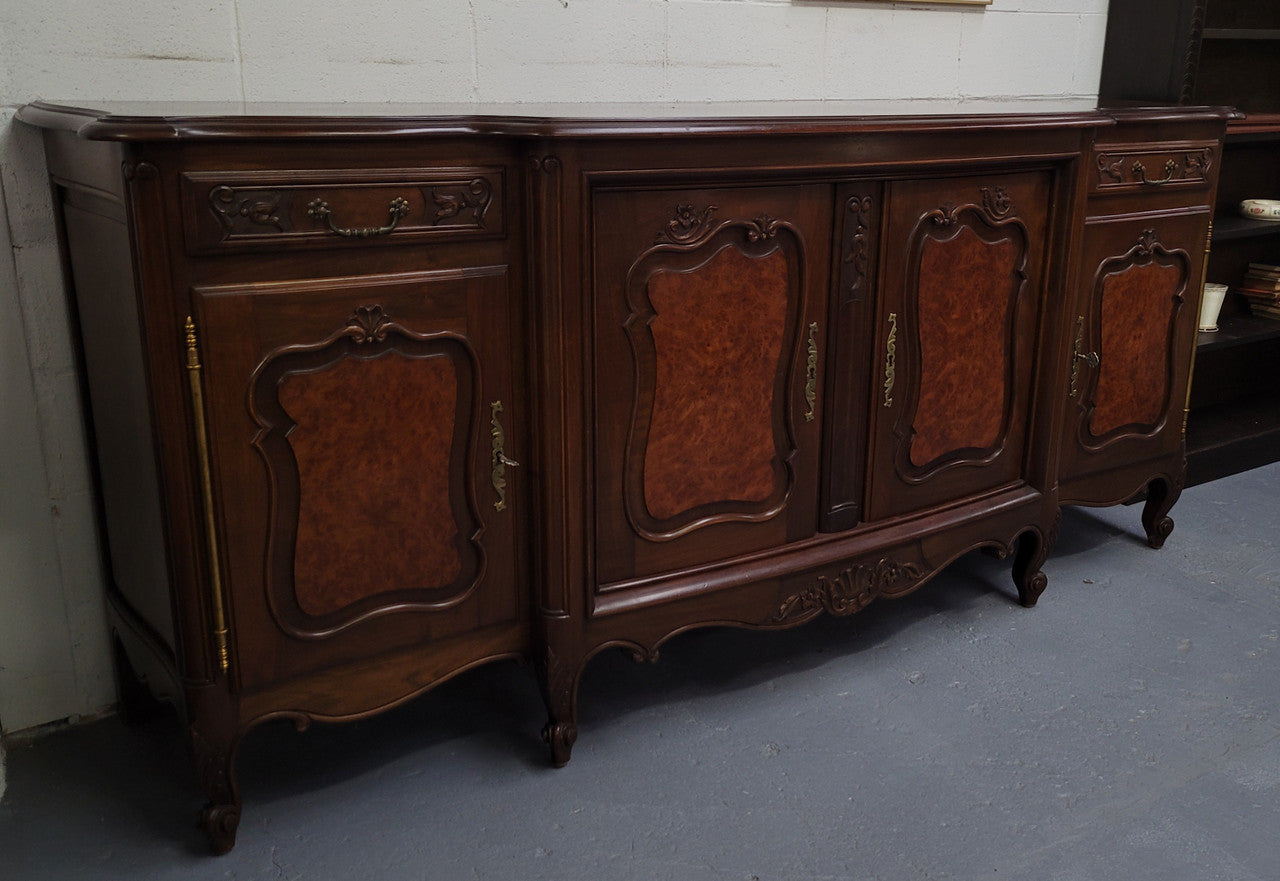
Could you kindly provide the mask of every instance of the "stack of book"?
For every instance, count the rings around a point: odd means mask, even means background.
[[[1236,290],[1248,300],[1252,314],[1280,320],[1280,265],[1257,262],[1249,264],[1242,283]]]

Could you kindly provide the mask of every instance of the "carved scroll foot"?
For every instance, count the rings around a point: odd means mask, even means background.
[[[1013,578],[1018,590],[1020,603],[1025,607],[1033,607],[1047,587],[1048,581],[1047,577],[1041,570],[1056,542],[1061,516],[1059,510],[1047,535],[1043,535],[1037,530],[1029,530],[1022,535],[1018,541],[1013,563]]]
[[[208,841],[212,855],[224,855],[234,848],[241,813],[240,804],[218,804],[208,803],[200,813],[199,824]]]
[[[241,801],[234,772],[235,738],[228,738],[226,742],[218,742],[192,725],[190,736],[199,779],[208,799],[199,816],[198,825],[207,838],[211,852],[215,855],[225,854],[234,847],[241,814]]]
[[[1180,495],[1181,487],[1176,483],[1171,483],[1163,479],[1157,479],[1148,484],[1148,495],[1142,513],[1142,522],[1147,535],[1148,545],[1154,549],[1161,549],[1174,527],[1174,521],[1167,515]]]
[[[571,751],[577,737],[577,725],[572,722],[559,722],[549,719],[542,731],[542,738],[549,748],[552,763],[554,767],[562,767],[568,763],[571,757]]]
[[[566,664],[548,647],[539,666],[539,677],[548,713],[548,720],[542,731],[542,738],[549,748],[552,764],[556,767],[563,767],[570,760],[572,748],[577,738],[576,707],[578,668]]]

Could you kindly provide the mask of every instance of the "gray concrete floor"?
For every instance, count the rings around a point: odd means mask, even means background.
[[[1059,881],[1278,879],[1280,869],[1280,465],[1188,490],[1172,512],[1178,525],[1162,552],[1141,543],[1137,507],[1066,512],[1057,550],[1046,567],[1050,588],[1033,611],[1016,606],[1007,562],[970,554],[909,599],[880,603],[849,620],[825,620],[786,634],[702,631],[670,642],[657,665],[638,665],[614,652],[593,661],[582,686],[580,739],[569,767],[551,770],[536,737],[543,715],[531,670],[503,664],[474,672],[389,715],[347,726],[268,726],[248,737],[240,759],[245,811],[237,848],[225,858],[206,857],[192,821],[200,801],[172,717],[129,731],[113,718],[8,746],[8,792],[0,805],[0,879],[416,879],[643,879],[759,881],[810,879],[1055,879]]]

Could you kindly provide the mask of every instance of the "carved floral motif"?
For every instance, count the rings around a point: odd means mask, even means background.
[[[1007,216],[1010,212],[1012,207],[1011,200],[1007,191],[1004,187],[998,186],[993,188],[981,187],[982,203],[984,208],[991,217],[998,220]]]
[[[1126,157],[1122,156],[1112,156],[1108,154],[1099,154],[1096,160],[1098,174],[1100,179],[1108,178],[1117,183],[1123,182],[1124,178],[1123,164]]]
[[[429,197],[437,207],[432,223],[437,225],[447,220],[460,217],[465,212],[470,212],[474,225],[481,228],[485,227],[485,216],[492,200],[492,187],[485,178],[476,178],[467,183],[454,186],[434,186],[429,191]]]
[[[1100,153],[1095,160],[1099,184],[1107,187],[1137,184],[1158,185],[1179,181],[1193,182],[1206,180],[1213,163],[1213,148],[1206,147],[1187,151],[1180,156],[1171,156],[1160,162],[1160,155],[1147,153],[1141,155]],[[1154,161],[1165,176],[1160,179],[1148,178],[1147,164]]]
[[[747,240],[753,243],[768,239],[773,239],[782,225],[781,221],[766,215],[762,215],[746,225]]]
[[[210,207],[228,235],[240,234],[253,231],[253,227],[270,227],[283,232],[284,226],[278,213],[283,194],[278,191],[256,189],[247,194],[229,186],[219,186],[209,192]]]
[[[948,227],[954,225],[957,221],[956,213],[958,208],[953,204],[947,203],[925,215],[925,217],[935,225],[941,227]]]
[[[897,562],[884,558],[872,566],[860,565],[845,569],[834,578],[820,574],[816,583],[802,591],[789,597],[783,602],[771,621],[777,623],[804,618],[820,610],[836,616],[847,616],[862,610],[873,600],[895,585],[915,581],[923,575],[918,564]]]
[[[705,206],[700,212],[691,205],[678,205],[675,210],[675,216],[667,223],[667,228],[656,236],[655,242],[687,243],[699,237],[707,228],[713,213],[718,210],[716,205]]]
[[[1193,178],[1205,178],[1212,163],[1212,151],[1209,147],[1204,149],[1187,153],[1184,158],[1184,177]]]
[[[1147,229],[1142,231],[1139,237],[1138,244],[1135,251],[1135,256],[1143,260],[1149,259],[1153,256],[1154,251],[1158,244],[1155,229]]]
[[[870,195],[852,197],[846,201],[846,211],[851,217],[852,232],[847,238],[843,261],[847,266],[844,284],[844,295],[849,302],[861,299],[869,266],[869,241],[870,219],[874,201]]]

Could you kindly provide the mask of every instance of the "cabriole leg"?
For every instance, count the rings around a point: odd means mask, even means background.
[[[1180,485],[1166,480],[1161,477],[1148,484],[1148,494],[1142,513],[1142,523],[1147,535],[1148,545],[1154,549],[1160,549],[1174,528],[1174,521],[1167,515],[1180,495],[1181,489]]]
[[[1061,520],[1060,509],[1055,515],[1048,533],[1043,535],[1038,529],[1029,529],[1020,536],[1013,563],[1013,578],[1018,590],[1020,603],[1026,607],[1033,607],[1047,586],[1047,577],[1041,570],[1055,544]]]
[[[236,737],[216,738],[205,733],[192,724],[190,735],[198,777],[208,799],[200,814],[199,825],[207,839],[213,855],[224,855],[234,847],[241,814],[241,802],[234,766]]]
[[[548,647],[539,666],[539,678],[548,712],[548,720],[542,732],[543,739],[550,748],[551,760],[555,767],[561,767],[568,763],[577,734],[576,706],[579,665],[567,665]]]

